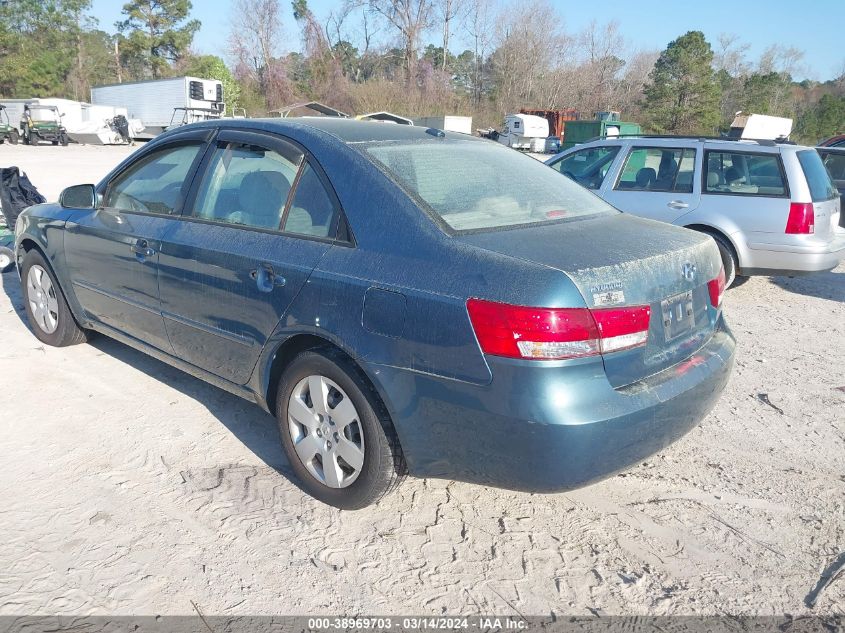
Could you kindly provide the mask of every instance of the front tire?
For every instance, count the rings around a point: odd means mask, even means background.
[[[17,145],[20,139],[20,135],[16,129],[12,129],[9,135],[9,142],[13,145]]]
[[[322,502],[346,510],[360,509],[376,502],[401,481],[405,471],[401,449],[390,421],[375,392],[357,368],[340,353],[330,350],[305,351],[292,361],[280,379],[277,394],[276,412],[283,449],[304,490]]]
[[[39,251],[33,249],[27,253],[22,262],[21,275],[25,308],[30,325],[35,336],[44,343],[56,347],[62,347],[82,343],[88,340],[85,331],[79,327],[71,313],[60,287],[51,269]]]

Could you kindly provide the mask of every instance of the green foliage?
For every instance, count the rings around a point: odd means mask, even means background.
[[[160,78],[170,74],[170,65],[186,55],[195,34],[200,27],[199,20],[186,20],[192,8],[191,0],[134,0],[125,4],[122,11],[128,17],[116,25],[123,36],[120,41],[121,56],[123,60],[136,78]]]
[[[792,116],[792,109],[786,98],[791,89],[791,78],[787,75],[775,72],[770,72],[765,74],[755,73],[747,77],[744,83],[743,95],[740,101],[742,111],[778,116]]]
[[[648,126],[658,133],[713,133],[718,126],[720,117],[719,104],[721,87],[712,68],[713,52],[710,45],[700,31],[690,31],[669,44],[659,57],[650,75],[650,80],[643,90],[645,96],[643,106],[648,115]]]
[[[229,112],[235,107],[243,107],[241,103],[241,87],[235,80],[231,72],[222,59],[214,55],[189,56],[180,67],[180,72],[185,75],[208,79],[215,79],[222,82],[224,98]]]
[[[806,111],[797,121],[795,135],[799,141],[810,144],[814,144],[823,139],[845,131],[845,96],[837,96],[825,93],[817,103]]]

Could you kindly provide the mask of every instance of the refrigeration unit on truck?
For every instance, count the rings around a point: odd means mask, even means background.
[[[130,82],[91,88],[91,103],[97,105],[107,105],[126,108],[129,119],[141,119],[145,129],[136,138],[151,138],[173,125],[221,117],[225,112],[223,88],[221,81],[192,77]],[[178,108],[179,114],[174,116]]]

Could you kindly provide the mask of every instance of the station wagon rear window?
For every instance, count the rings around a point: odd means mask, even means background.
[[[454,231],[480,230],[563,220],[602,213],[617,213],[610,205],[541,162],[491,142],[444,141],[405,143],[374,143],[366,147],[367,153],[385,168],[406,191],[419,200]]]
[[[724,193],[736,195],[785,196],[786,190],[782,168],[777,154],[756,154],[725,151],[721,152],[709,151],[705,158],[705,193]]]
[[[833,182],[829,173],[816,150],[803,150],[797,152],[797,156],[801,165],[807,180],[813,202],[820,202],[830,200],[836,198],[839,194]]]

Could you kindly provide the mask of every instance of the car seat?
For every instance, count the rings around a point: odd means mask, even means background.
[[[654,168],[644,167],[637,171],[635,179],[637,189],[650,189],[656,180],[656,172]]]
[[[260,228],[278,229],[280,223],[282,210],[286,202],[291,185],[286,176],[278,171],[260,171],[247,174],[242,180],[238,195],[241,223]]]

